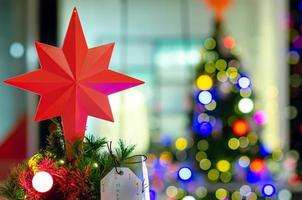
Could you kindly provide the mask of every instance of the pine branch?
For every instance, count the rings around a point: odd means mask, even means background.
[[[130,146],[126,146],[124,142],[121,140],[119,140],[119,149],[118,147],[115,151],[119,161],[122,162],[127,159],[134,150],[135,149],[135,145]]]

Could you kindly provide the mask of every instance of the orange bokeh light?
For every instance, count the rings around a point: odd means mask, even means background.
[[[223,40],[224,47],[230,49],[234,48],[236,45],[235,39],[234,38],[230,36],[226,36]]]
[[[250,168],[252,172],[257,173],[261,173],[264,169],[265,165],[264,167],[264,161],[260,159],[257,159],[251,162],[253,163],[250,164]]]
[[[241,137],[239,136],[243,136],[246,135],[249,130],[249,128],[248,124],[245,120],[241,119],[240,119],[236,121],[235,121],[233,125],[233,131],[235,135]]]

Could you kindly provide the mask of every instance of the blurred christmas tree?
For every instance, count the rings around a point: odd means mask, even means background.
[[[299,180],[292,180],[291,176],[294,172],[297,163],[298,155],[295,151],[291,151],[286,154],[279,149],[273,150],[266,147],[261,140],[261,128],[268,119],[264,111],[256,110],[251,78],[246,74],[236,53],[236,43],[233,37],[225,35],[223,31],[223,12],[230,4],[230,0],[206,0],[215,13],[216,18],[213,35],[205,39],[201,53],[201,62],[196,68],[196,75],[194,81],[192,110],[189,114],[190,122],[190,136],[178,138],[171,150],[171,145],[165,145],[157,160],[153,154],[149,162],[153,179],[153,187],[158,190],[164,192],[166,196],[172,199],[183,199],[187,200],[202,199],[230,199],[234,200],[263,198],[277,196],[277,191],[282,200],[290,198],[290,192],[283,189],[287,183],[299,182]],[[163,177],[167,181],[162,181]]]

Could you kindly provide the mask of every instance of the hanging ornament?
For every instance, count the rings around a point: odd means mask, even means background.
[[[5,81],[5,83],[39,94],[41,96],[36,115],[35,121],[39,121],[59,116],[61,116],[63,125],[65,141],[73,143],[79,139],[83,141],[87,118],[89,116],[96,117],[113,122],[113,118],[108,98],[108,95],[142,84],[143,82],[108,69],[109,62],[111,57],[114,44],[109,44],[89,49],[87,45],[76,8],[74,8],[62,49],[41,43],[35,43],[41,66],[41,69],[18,76]]]

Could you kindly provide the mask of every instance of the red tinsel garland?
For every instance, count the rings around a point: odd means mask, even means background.
[[[24,189],[26,195],[26,199],[31,200],[43,200],[54,199],[58,200],[62,199],[66,200],[89,199],[90,194],[90,190],[88,184],[89,172],[88,168],[83,172],[78,169],[69,169],[65,167],[58,167],[54,161],[48,158],[45,158],[38,164],[37,171],[44,171],[49,173],[53,177],[54,183],[53,188],[49,192],[45,193],[39,193],[33,188],[32,181],[34,173],[31,169],[26,170],[21,173],[19,178],[20,182],[20,186]]]

